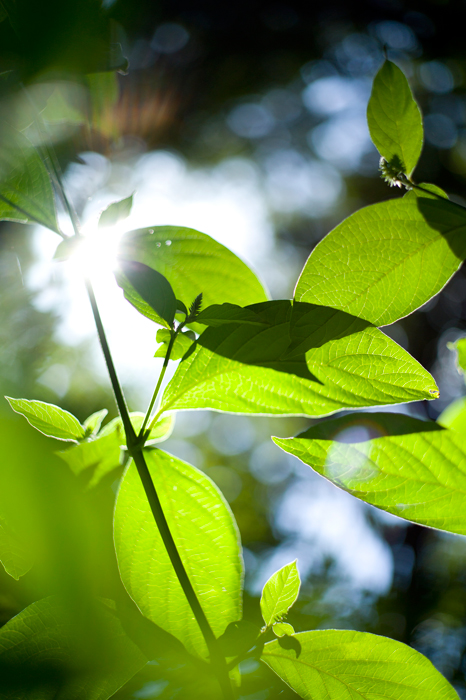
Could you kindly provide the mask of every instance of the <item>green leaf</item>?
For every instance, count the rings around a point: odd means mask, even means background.
[[[273,625],[272,630],[276,636],[280,638],[284,636],[289,636],[295,634],[295,630],[291,624],[282,622],[278,622]]]
[[[116,429],[110,433],[89,442],[82,442],[78,445],[74,445],[65,451],[61,451],[56,454],[65,461],[73,473],[77,476],[88,470],[90,471],[85,475],[89,477],[87,485],[89,489],[95,487],[105,476],[121,466],[120,453],[120,447],[122,440],[121,436]]]
[[[225,500],[211,480],[195,468],[159,450],[146,453],[147,464],[179,553],[203,610],[216,636],[222,635],[229,623],[239,619],[241,614],[242,563],[238,530],[230,510]],[[143,614],[156,624],[179,639],[191,654],[207,657],[207,649],[202,635],[175,574],[156,526],[136,468],[131,464],[122,481],[116,505],[114,523],[114,536],[120,575],[127,590]]]
[[[438,396],[438,390],[431,376],[406,352],[380,331],[361,319],[322,306],[286,301],[273,301],[248,307],[243,311],[256,316],[256,323],[228,323],[205,330],[181,361],[163,396],[161,410],[206,408],[237,413],[275,414],[323,416],[344,408],[386,404]],[[232,310],[235,319],[237,310]]]
[[[108,409],[103,409],[94,413],[85,420],[83,426],[85,428],[86,436],[87,437],[96,435],[100,429],[102,422],[108,414]]]
[[[63,262],[69,259],[74,255],[81,245],[82,243],[81,239],[77,238],[73,236],[65,239],[60,242],[57,247],[54,254],[53,259],[59,262]]]
[[[437,419],[437,423],[443,427],[458,431],[465,434],[466,428],[466,397],[463,396],[457,399],[447,406]]]
[[[434,199],[438,199],[439,197],[445,199],[449,200],[447,193],[439,187],[433,184],[429,183],[421,183],[409,191],[405,195],[406,198],[419,197],[428,197]]]
[[[367,207],[350,216],[326,236],[314,249],[304,267],[295,290],[295,300],[336,308],[368,320],[375,325],[388,325],[405,316],[421,306],[441,290],[456,271],[466,256],[466,210],[446,200],[424,196],[408,196]]]
[[[189,350],[195,338],[192,336],[190,330],[185,333],[182,332],[178,333],[172,348],[170,359],[175,361],[181,358]],[[160,357],[165,358],[172,333],[167,329],[159,329],[156,336],[157,342],[162,343],[162,344],[157,350],[154,357]]]
[[[113,203],[103,210],[100,216],[98,225],[101,227],[107,227],[115,225],[128,217],[131,211],[133,202],[133,192],[129,197]]]
[[[3,122],[1,126],[0,149],[0,220],[17,221],[23,223],[38,223],[56,232],[58,231],[54,196],[49,176],[40,156],[26,137]]]
[[[459,700],[456,691],[423,655],[402,643],[383,637],[367,633],[337,630],[300,632],[291,638],[299,644],[298,648],[285,646],[282,639],[266,643],[261,659],[299,695],[306,700],[403,700]]]
[[[383,158],[390,164],[396,159],[400,162],[400,170],[410,176],[416,165],[421,153],[423,142],[423,131],[421,114],[417,105],[413,98],[408,82],[402,71],[393,63],[386,60],[375,77],[367,111],[367,119],[371,138]]]
[[[0,560],[6,572],[13,578],[17,580],[31,569],[33,561],[30,549],[22,538],[14,529],[11,523],[6,519],[0,516]]]
[[[118,417],[108,424],[100,433],[97,438],[90,441],[85,441],[70,447],[66,450],[56,453],[60,458],[65,461],[74,474],[78,476],[84,473],[88,477],[87,490],[97,486],[103,478],[123,465],[124,460],[120,450],[125,449],[125,440],[122,419]],[[145,446],[150,447],[167,439],[171,434],[174,426],[175,414],[169,414],[160,419],[152,428]],[[144,418],[144,413],[130,413],[130,419],[137,434],[141,429]]]
[[[283,618],[294,603],[298,597],[300,586],[300,579],[298,570],[296,564],[296,560],[283,567],[278,571],[268,580],[263,589],[260,604],[263,619],[267,627],[269,627]]]
[[[120,255],[123,260],[136,261],[147,265],[161,274],[169,281],[177,297],[188,309],[198,294],[203,293],[203,305],[207,306],[219,302],[228,302],[242,306],[267,300],[267,294],[256,276],[243,261],[225,247],[207,235],[193,229],[174,226],[160,226],[131,231],[122,238],[120,249]],[[125,294],[130,302],[144,315],[158,323],[159,319],[150,308],[129,296],[124,287]],[[189,324],[196,330],[200,329],[199,324]]]
[[[75,416],[57,406],[36,400],[16,399],[9,397],[5,397],[14,411],[24,416],[31,426],[47,436],[66,441],[77,441],[85,436],[85,429],[79,422]]]
[[[456,341],[448,343],[447,348],[453,351],[456,351],[457,355],[457,367],[460,373],[464,376],[466,373],[466,338],[461,338]]]
[[[176,299],[172,288],[167,279],[160,273],[144,264],[134,261],[121,261],[120,266],[123,274],[117,274],[117,281],[123,288],[127,299],[134,304],[132,300],[135,292],[128,294],[128,282],[134,289],[138,298],[139,296],[152,310],[152,315],[157,317],[157,322],[169,328],[173,326],[175,314],[177,309]]]
[[[433,422],[426,422],[400,414],[380,413],[350,415],[314,426],[295,438],[273,438],[274,442],[287,452],[297,457],[331,482],[362,500],[402,518],[424,525],[460,534],[466,534],[466,454],[462,434],[454,430],[448,430]]]
[[[116,615],[99,603],[75,606],[75,610],[56,596],[40,600],[29,606],[0,629],[0,669],[2,680],[1,696],[7,700],[55,700],[58,696],[62,700],[106,700],[135,675],[147,663],[147,659],[125,633]]]

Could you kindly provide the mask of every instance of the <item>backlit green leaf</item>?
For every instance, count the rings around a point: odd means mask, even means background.
[[[460,432],[443,428],[436,423],[418,420],[405,415],[388,413],[351,414],[350,415],[314,426],[295,438],[273,438],[274,442],[287,452],[297,457],[331,482],[362,500],[405,519],[428,526],[460,534],[466,534],[466,453],[463,436]]]
[[[17,580],[31,569],[33,563],[33,559],[31,553],[31,548],[27,546],[23,538],[16,533],[11,523],[0,514],[0,560],[6,572],[15,579]]]
[[[423,655],[402,643],[383,637],[367,633],[337,630],[301,632],[288,639],[295,640],[296,646],[285,645],[284,640],[276,640],[266,644],[261,659],[299,695],[306,700],[459,700],[456,691]]]
[[[111,204],[105,209],[102,212],[99,219],[99,227],[107,227],[115,225],[129,216],[133,202],[133,193],[130,196],[126,198]]]
[[[39,155],[27,138],[22,134],[3,122],[0,131],[0,220],[8,220],[26,223],[39,223],[56,232],[58,228],[53,190],[48,173]]]
[[[76,476],[83,474],[88,477],[87,488],[93,488],[106,476],[123,465],[122,449],[125,445],[125,439],[122,420],[118,417],[105,426],[96,439],[71,446],[65,451],[61,451],[56,454],[66,462]],[[169,438],[174,426],[175,414],[168,414],[157,421],[151,430],[146,445],[150,447]],[[144,418],[144,413],[130,413],[130,419],[137,434],[141,429]]]
[[[457,355],[457,365],[459,370],[463,376],[466,374],[466,338],[461,338],[453,343],[448,343],[448,348],[453,351],[456,351]]]
[[[84,421],[83,426],[86,432],[86,436],[96,435],[101,427],[102,422],[108,414],[108,409],[102,409],[102,410],[95,412]]]
[[[163,396],[161,410],[208,408],[227,412],[321,416],[349,407],[359,407],[438,397],[438,390],[431,376],[405,351],[380,331],[361,319],[325,307],[287,301],[274,301],[250,306],[244,310],[248,316],[255,315],[256,323],[228,323],[205,330],[181,361]],[[233,318],[237,319],[238,309],[232,309]]]
[[[225,247],[207,235],[193,229],[175,226],[160,226],[131,231],[122,238],[120,249],[120,255],[123,260],[136,261],[147,265],[161,274],[169,281],[177,298],[188,308],[199,294],[203,294],[202,307],[221,302],[228,302],[242,306],[267,300],[267,295],[257,277],[242,260]],[[130,297],[124,288],[126,297],[138,310],[149,318],[160,324],[159,318],[149,307]]]
[[[171,360],[175,361],[181,358],[188,351],[192,344],[195,337],[194,333],[190,331],[186,333],[182,332],[178,333],[172,348],[170,356]],[[160,357],[165,358],[170,341],[171,335],[169,330],[163,328],[158,330],[156,336],[157,342],[162,343],[162,344],[157,350],[154,357]]]
[[[64,460],[75,475],[77,476],[85,472],[89,479],[87,484],[87,488],[91,488],[97,485],[105,476],[113,471],[121,465],[120,456],[120,446],[122,442],[121,434],[116,430],[108,434],[88,442],[82,442],[78,445],[74,445],[65,451],[61,451],[57,453],[60,458]]]
[[[266,583],[263,589],[260,604],[262,616],[267,627],[269,627],[283,618],[294,603],[298,597],[300,586],[300,579],[298,570],[296,564],[296,560],[283,567],[273,575]]]
[[[216,636],[221,636],[228,624],[241,618],[242,563],[238,531],[230,510],[223,497],[211,480],[195,468],[158,449],[146,454],[147,464],[179,553],[201,605]],[[170,562],[153,517],[135,466],[131,464],[122,481],[115,510],[114,535],[119,569],[125,587],[143,614],[166,631],[178,638],[193,655],[206,657],[207,651],[204,640]]]
[[[401,70],[393,63],[386,60],[375,77],[367,111],[367,118],[371,138],[381,155],[389,164],[398,159],[400,166],[400,170],[409,176],[415,168],[422,150],[423,140],[423,131],[421,114],[417,105],[413,98],[407,79]]]
[[[273,625],[272,629],[274,633],[277,637],[289,636],[295,634],[295,630],[291,624],[283,622],[278,622]]]
[[[106,700],[135,675],[147,663],[147,659],[125,633],[116,615],[99,603],[76,606],[66,605],[59,597],[49,597],[34,603],[21,612],[0,629],[0,672],[2,680],[1,695],[6,700],[57,700]]]
[[[177,308],[176,298],[169,282],[162,274],[142,263],[133,261],[120,261],[121,274],[117,272],[117,281],[123,288],[127,299],[134,304],[133,298],[139,299],[152,309],[152,315],[157,317],[157,322],[169,328],[173,326],[174,319]],[[133,289],[128,291],[128,281]],[[136,308],[140,309],[136,302]]]
[[[66,441],[76,441],[85,436],[85,430],[74,415],[57,406],[36,400],[16,399],[9,397],[5,397],[14,411],[24,416],[29,423],[40,432],[47,436]]]
[[[304,267],[295,290],[295,300],[333,307],[363,318],[378,326],[390,324],[414,311],[440,291],[456,271],[466,256],[466,209],[439,198],[409,196],[373,205],[356,212],[329,233],[314,249]]]
[[[457,399],[447,406],[437,419],[437,423],[443,427],[462,432],[464,436],[466,429],[466,397],[463,396]]]

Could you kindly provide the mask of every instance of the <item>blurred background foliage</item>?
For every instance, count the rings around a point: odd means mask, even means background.
[[[466,55],[464,49],[465,1],[455,0],[372,0],[306,3],[239,0],[235,3],[135,0],[2,1],[0,13],[8,16],[0,25],[0,113],[34,139],[30,109],[20,84],[26,85],[49,126],[69,192],[91,238],[99,212],[110,202],[136,192],[129,225],[181,224],[204,230],[252,262],[276,298],[290,296],[299,271],[314,246],[334,226],[359,207],[401,194],[386,187],[378,175],[378,156],[370,141],[364,117],[372,79],[383,59],[383,50],[406,71],[424,115],[426,141],[415,179],[439,184],[458,203],[466,204]],[[303,584],[300,600],[289,617],[296,630],[335,627],[372,631],[406,642],[428,656],[466,699],[466,550],[464,539],[411,525],[368,507],[333,487],[271,444],[270,435],[291,435],[309,424],[306,419],[270,419],[195,412],[180,415],[166,449],[204,470],[222,489],[237,519],[245,549],[246,579],[245,616],[259,623],[258,596],[268,575],[297,556]],[[77,269],[52,261],[56,239],[39,227],[0,224],[0,385],[1,393],[59,403],[82,419],[103,406],[115,411]],[[33,533],[39,561],[18,583],[0,571],[0,621],[5,622],[33,600],[63,590],[78,596],[84,587],[131,608],[118,577],[112,546],[111,519],[118,472],[88,493],[53,454],[58,446],[9,415],[6,402],[1,403],[4,500],[6,493],[27,532]],[[434,374],[442,393],[439,401],[396,408],[430,420],[466,390],[446,343],[466,334],[465,273],[462,269],[440,294],[422,309],[384,330]],[[120,292],[102,270],[94,271],[108,330],[132,408],[143,411],[161,361],[153,359],[156,328],[123,303]],[[183,683],[191,682],[190,697],[208,697],[205,678],[162,639],[151,663],[116,697],[169,698],[186,695]],[[295,696],[267,671],[252,660],[243,666],[245,699]],[[106,238],[100,260],[105,260],[113,243]]]

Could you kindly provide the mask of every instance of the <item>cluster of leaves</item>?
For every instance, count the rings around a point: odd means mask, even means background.
[[[429,372],[379,329],[414,311],[440,291],[466,257],[466,210],[450,201],[436,186],[414,183],[412,176],[424,142],[421,116],[402,71],[387,60],[376,76],[368,110],[369,129],[381,156],[383,177],[409,190],[404,197],[364,208],[346,219],[315,248],[300,274],[292,300],[270,300],[258,277],[237,256],[203,233],[174,225],[129,231],[122,239],[117,280],[128,301],[142,314],[160,326],[157,356],[180,361],[155,413],[131,414],[131,422],[178,553],[198,601],[221,650],[233,683],[238,681],[237,664],[248,655],[260,658],[301,697],[316,700],[360,697],[455,699],[456,692],[425,657],[402,643],[365,633],[337,630],[296,632],[284,619],[299,592],[299,574],[294,562],[280,569],[265,585],[260,604],[265,627],[252,628],[241,621],[243,568],[239,535],[231,512],[221,493],[204,473],[161,450],[156,443],[168,437],[176,410],[210,409],[242,414],[323,417],[342,410],[437,398],[439,392]],[[466,421],[465,402],[447,410],[436,424],[398,414],[354,413],[316,425],[295,438],[274,439],[279,446],[358,498],[411,521],[465,535],[466,452],[459,432]],[[177,639],[194,658],[213,662],[211,650],[153,518],[153,509],[139,477],[133,443],[124,445],[123,419],[118,419],[101,428],[105,410],[91,416],[83,424],[62,409],[36,401],[9,399],[12,408],[45,435],[74,443],[58,453],[76,474],[86,473],[88,489],[122,463],[128,463],[119,488],[114,517],[114,539],[120,575],[127,592],[147,619]],[[61,601],[46,599],[29,607],[0,630],[0,662],[67,661],[74,649],[67,614]],[[7,152],[1,182],[2,218],[41,222],[57,232],[53,194],[46,167],[34,148],[20,145],[21,161]],[[102,632],[112,638],[103,664],[90,664],[79,678],[80,698],[107,698],[150,659],[110,613],[112,603],[97,601]],[[0,539],[0,558],[9,574],[19,578],[30,566],[22,546],[5,529],[6,537]],[[132,202],[126,199],[103,212],[101,225],[116,223],[128,213]],[[31,178],[20,178],[15,169],[27,162]],[[75,697],[76,687],[61,686],[60,697]],[[56,686],[45,684],[42,698],[55,697]],[[464,346],[458,345],[459,361],[464,367]],[[61,243],[61,258],[72,243]]]

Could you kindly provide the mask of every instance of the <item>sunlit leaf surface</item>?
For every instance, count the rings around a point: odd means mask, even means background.
[[[265,644],[261,659],[300,696],[307,700],[458,700],[458,694],[426,657],[402,643],[383,637],[367,633],[337,630],[304,632]]]
[[[354,213],[327,235],[314,249],[304,267],[295,290],[295,300],[336,308],[368,320],[375,325],[388,325],[418,308],[439,292],[457,270],[466,255],[466,209],[438,198],[409,196],[369,206]]]
[[[351,414],[350,415],[314,426],[295,438],[273,438],[275,443],[307,464],[323,476],[362,500],[398,516],[417,523],[460,534],[466,534],[466,453],[463,433],[446,429],[433,422],[421,421],[405,415],[388,413]]]
[[[14,411],[24,416],[30,424],[40,432],[47,436],[66,441],[75,441],[85,436],[85,430],[74,415],[55,405],[36,400],[16,399],[9,397],[5,397]]]
[[[201,605],[216,636],[221,636],[228,624],[241,618],[242,562],[238,532],[229,507],[213,482],[195,468],[158,449],[146,454],[147,464],[179,553]],[[166,631],[178,638],[193,655],[206,657],[207,651],[202,635],[173,569],[157,528],[135,466],[132,463],[125,475],[120,488],[115,512],[114,527],[115,544],[120,572],[125,587],[143,614]]]
[[[295,561],[281,568],[265,583],[260,602],[261,611],[264,622],[269,627],[274,623],[282,619],[296,600],[298,596],[300,587],[300,579],[298,570]]]
[[[438,397],[438,390],[431,376],[405,351],[380,331],[361,319],[322,306],[284,301],[275,301],[250,306],[245,309],[230,306],[233,321],[228,323],[223,312],[216,314],[218,320],[223,317],[222,325],[208,328],[183,358],[165,392],[161,410],[207,408],[229,412],[320,416],[329,414],[343,408],[376,405]],[[237,321],[241,311],[249,318],[247,322]]]
[[[413,98],[407,79],[401,70],[392,61],[385,61],[375,78],[367,111],[367,118],[371,138],[381,155],[389,162],[393,162],[394,158],[398,159],[402,171],[410,175],[414,169],[421,153],[423,142],[423,131],[421,114],[417,105]]]
[[[222,302],[244,305],[265,301],[267,297],[265,290],[256,276],[242,260],[229,250],[209,236],[193,229],[174,226],[160,226],[131,231],[123,237],[120,248],[120,255],[123,260],[136,261],[147,265],[161,274],[170,282],[176,297],[188,308],[199,294],[203,293],[203,307]],[[160,324],[160,319],[149,306],[128,293],[127,289],[123,287],[128,300],[142,313]]]

